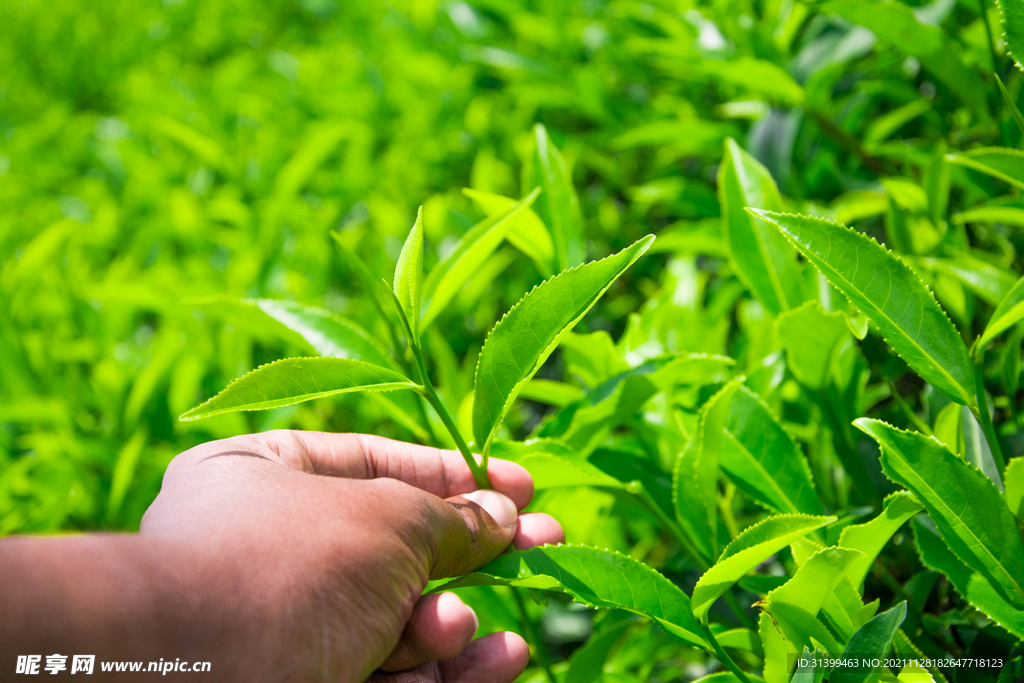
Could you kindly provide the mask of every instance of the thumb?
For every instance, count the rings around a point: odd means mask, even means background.
[[[436,579],[459,576],[473,571],[501,554],[511,543],[516,533],[518,512],[515,503],[504,494],[491,490],[479,490],[443,500],[435,497],[437,514],[430,533],[431,555],[430,579]]]

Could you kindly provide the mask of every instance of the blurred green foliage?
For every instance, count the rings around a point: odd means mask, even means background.
[[[254,366],[312,352],[300,336],[230,304],[243,297],[291,300],[342,314],[384,339],[384,327],[330,236],[333,231],[381,277],[391,273],[418,206],[422,204],[429,270],[483,214],[461,188],[521,197],[531,190],[532,125],[542,121],[572,171],[588,258],[604,257],[649,233],[659,234],[654,249],[619,280],[579,328],[538,375],[565,384],[535,387],[507,419],[508,435],[544,434],[543,417],[608,378],[667,351],[727,354],[806,450],[814,453],[818,493],[833,511],[878,504],[885,489],[871,442],[848,425],[862,414],[958,437],[964,454],[978,431],[871,333],[861,342],[842,396],[829,396],[820,369],[791,365],[828,319],[795,319],[775,338],[774,319],[738,275],[721,229],[718,181],[724,141],[731,136],[769,171],[782,194],[777,208],[836,219],[887,243],[929,284],[965,339],[974,339],[1021,271],[1024,213],[1019,187],[944,155],[987,145],[1018,146],[1021,135],[992,75],[997,71],[1016,102],[1024,79],[1005,54],[997,8],[985,0],[829,0],[511,0],[370,2],[198,0],[61,2],[18,0],[0,5],[0,534],[78,529],[136,529],[172,456],[204,440],[278,427],[371,432],[408,440],[445,439],[401,420],[383,403],[348,395],[270,411],[181,423],[175,418]],[[441,315],[426,340],[443,397],[460,414],[483,337],[499,316],[547,274],[510,244],[497,250]],[[634,503],[603,490],[542,491],[536,506],[561,517],[569,539],[622,550],[686,583],[685,564]],[[673,440],[660,431],[672,412],[655,397],[628,439],[609,433],[575,435],[591,460],[623,481],[639,478],[661,497]],[[1008,458],[1024,451],[1019,390],[1021,328],[991,348],[983,377],[999,394],[994,419]],[[617,650],[616,668],[664,680],[698,675],[706,661],[695,652],[656,666],[679,647],[661,634],[633,629]],[[951,600],[905,546],[894,550],[896,574],[869,577],[870,590],[923,596],[948,608]],[[542,612],[548,649],[558,659],[568,656],[592,626],[570,607],[556,602]],[[909,617],[941,651],[966,650],[949,625],[964,620],[973,639],[986,628],[961,613],[940,618],[919,611]],[[474,588],[483,629],[515,628],[519,617],[490,589]],[[802,291],[830,310],[848,310],[843,298],[801,263]],[[695,389],[682,422],[691,429],[710,390]],[[602,658],[617,640],[606,636],[577,651]],[[612,613],[601,620],[601,633],[622,635],[625,623]],[[850,414],[828,415],[829,400],[847,406]],[[742,527],[756,514],[736,503]],[[839,323],[830,338],[850,337]],[[735,537],[737,519],[722,522]]]

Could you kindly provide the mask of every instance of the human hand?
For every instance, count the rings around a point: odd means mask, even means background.
[[[544,514],[516,514],[532,499],[533,485],[527,470],[513,463],[492,459],[488,468],[494,491],[477,491],[471,472],[459,454],[371,436],[290,431],[276,431],[206,443],[177,456],[168,467],[160,493],[142,521],[140,536],[176,543],[215,579],[209,597],[230,614],[224,640],[232,649],[223,668],[246,680],[359,681],[421,683],[508,683],[520,674],[530,657],[525,642],[513,633],[497,633],[470,642],[477,629],[476,615],[453,594],[420,596],[428,580],[461,575],[489,562],[511,543],[518,549],[565,539],[558,522]]]

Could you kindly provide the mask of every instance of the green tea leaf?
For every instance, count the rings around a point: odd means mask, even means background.
[[[915,660],[903,666],[897,679],[901,683],[936,683],[931,674]]]
[[[782,313],[776,321],[778,343],[786,352],[787,363],[798,381],[812,389],[822,389],[832,377],[835,358],[842,344],[851,338],[846,313],[825,311],[817,301],[809,301],[792,310]]]
[[[865,654],[873,654],[878,661],[878,666],[870,667],[837,667],[830,677],[830,683],[869,683],[877,680],[883,667],[885,656],[891,646],[896,631],[906,618],[907,606],[905,600],[889,610],[878,615],[861,627],[851,638],[844,649],[843,654],[850,660],[860,661]]]
[[[540,186],[544,194],[538,205],[537,214],[550,229],[554,246],[556,265],[561,270],[581,264],[585,257],[583,248],[582,231],[578,200],[568,168],[560,152],[551,141],[544,126],[538,123],[533,130],[533,152],[523,167],[523,188]]]
[[[952,453],[938,441],[915,432],[904,432],[879,421],[860,417],[854,424],[878,442],[882,448],[881,463],[886,476],[914,492],[940,530],[945,541],[959,558],[974,570],[984,575],[1007,601],[1019,609],[1024,609],[1024,549],[1014,520],[997,488],[985,475]]]
[[[722,231],[737,273],[751,291],[771,313],[776,314],[793,308],[803,302],[804,298],[801,288],[802,279],[797,266],[796,252],[782,235],[765,221],[744,211],[745,206],[777,211],[782,208],[779,192],[769,172],[755,159],[744,151],[731,137],[725,140],[725,153],[719,169],[718,184],[722,216]]]
[[[722,468],[739,488],[756,500],[778,512],[787,513],[823,514],[821,503],[815,491],[811,474],[805,457],[791,437],[779,423],[766,403],[747,387],[741,386],[732,401],[725,433],[726,438],[722,441],[719,459]]]
[[[1010,461],[1005,471],[1004,477],[1005,489],[1005,499],[1009,510],[1017,519],[1019,524],[1024,521],[1024,458],[1019,457]]]
[[[996,337],[1010,327],[1024,319],[1024,277],[1016,282],[999,303],[992,315],[981,337],[977,343],[979,348],[983,349]]]
[[[423,288],[423,298],[426,303],[426,309],[423,315],[422,328],[426,329],[445,308],[500,244],[512,231],[539,194],[539,188],[535,190],[503,213],[488,218],[470,229],[456,244],[449,254],[436,265],[428,275]]]
[[[315,357],[317,358],[289,358],[266,364],[235,380],[217,395],[178,418],[183,421],[194,420],[230,412],[267,409],[290,405],[318,398],[357,391],[387,391],[399,389],[419,390],[419,385],[395,371],[360,361],[348,359]]]
[[[704,621],[712,604],[735,583],[764,560],[799,538],[836,520],[836,517],[801,515],[781,515],[768,518],[746,529],[727,546],[718,560],[698,581],[693,592],[694,616]]]
[[[477,446],[486,455],[500,425],[524,383],[533,377],[564,335],[585,315],[618,276],[646,251],[654,237],[649,235],[613,256],[565,271],[536,287],[519,301],[495,326],[488,336],[480,353],[476,373],[473,412],[473,431]]]
[[[954,154],[949,154],[945,157],[949,162],[981,172],[1020,188],[1024,188],[1024,151],[1014,149],[994,147],[984,147]]]
[[[584,644],[574,651],[570,660],[568,669],[565,674],[564,683],[593,683],[601,678],[604,665],[610,651],[632,624],[629,620],[616,624],[607,630],[600,633],[596,633]]]
[[[857,559],[848,576],[855,587],[861,587],[874,561],[888,541],[906,521],[924,508],[912,493],[905,491],[893,494],[886,499],[884,508],[879,515],[867,523],[849,526],[843,529],[838,540],[838,546],[859,550],[864,554]]]
[[[254,306],[270,317],[301,336],[318,355],[354,359],[396,370],[394,361],[381,351],[379,342],[375,341],[368,332],[354,323],[323,309],[304,306],[295,302],[267,299],[247,299],[242,302]]]
[[[976,404],[975,380],[969,354],[960,336],[932,295],[910,268],[873,240],[844,226],[816,218],[751,210],[756,214],[775,224],[822,274],[879,328],[886,340],[914,370],[952,400],[971,407]]]
[[[525,442],[499,440],[494,441],[491,451],[493,457],[518,463],[529,471],[533,479],[535,490],[572,486],[590,486],[610,488],[623,488],[625,484],[596,467],[588,461],[558,442],[544,439],[536,439]]]
[[[506,238],[510,243],[533,260],[544,277],[554,274],[554,246],[547,228],[537,215],[528,207],[519,214],[512,229],[507,233]],[[514,199],[500,195],[467,188],[463,188],[463,194],[473,201],[490,218],[497,218],[508,213],[521,203]]]
[[[682,529],[708,561],[712,560],[718,555],[717,534],[718,511],[717,506],[717,489],[720,454],[726,439],[724,430],[728,420],[731,403],[744,378],[736,378],[705,402],[700,411],[696,433],[682,453],[677,457],[673,475],[672,496],[677,518]]]
[[[409,344],[419,344],[420,303],[423,274],[423,244],[422,207],[420,207],[416,220],[404,244],[396,265],[393,283],[393,290],[409,323],[413,338]]]
[[[1006,46],[1007,51],[1014,61],[1018,68],[1023,69],[1022,61],[1024,61],[1024,6],[1016,0],[995,0],[999,8]]]
[[[1010,94],[998,74],[993,74],[995,78],[1002,97],[1003,101],[1021,132],[1024,133],[1024,118]],[[1021,27],[1022,38],[1024,38],[1024,11],[1020,10],[1020,4],[1014,3],[1014,10],[1022,14]]]
[[[594,607],[625,609],[653,620],[669,633],[686,643],[708,650],[701,628],[694,618],[686,594],[658,572],[631,558],[615,552],[579,545],[561,545],[537,547],[500,556],[489,564],[473,573],[440,586],[436,592],[464,586],[489,585],[505,585],[547,590],[560,590],[582,604]]]
[[[980,574],[973,572],[952,553],[940,536],[916,519],[911,522],[917,548],[922,562],[929,569],[940,572],[946,576],[961,595],[988,617],[1017,637],[1024,638],[1024,611],[1019,610],[1008,604]]]

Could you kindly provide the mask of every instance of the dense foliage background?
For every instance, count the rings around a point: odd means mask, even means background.
[[[849,415],[835,415],[767,336],[774,318],[738,276],[721,233],[718,171],[728,137],[768,168],[791,211],[841,220],[898,251],[932,289],[969,345],[1021,272],[1024,212],[1017,185],[946,160],[945,154],[987,145],[1016,146],[1021,136],[992,76],[998,72],[1015,101],[1024,79],[1005,53],[998,9],[987,1],[775,0],[392,1],[384,2],[196,0],[64,2],[17,0],[0,7],[0,534],[81,529],[135,529],[173,455],[204,440],[279,427],[366,432],[451,445],[438,426],[402,423],[385,403],[348,395],[272,410],[179,423],[176,417],[260,363],[312,352],[303,339],[271,320],[230,304],[242,297],[292,300],[342,314],[385,339],[383,327],[330,233],[388,278],[421,203],[429,269],[484,215],[462,187],[518,198],[533,189],[520,180],[541,122],[571,168],[587,259],[601,258],[652,232],[659,237],[651,251],[621,278],[575,332],[590,336],[553,355],[539,375],[566,385],[537,385],[506,421],[506,436],[524,438],[559,406],[621,371],[668,351],[729,355],[813,460],[814,481],[828,510],[853,519],[876,513],[895,486],[880,474],[874,442],[848,425],[859,414],[938,433],[948,400],[917,376],[873,331],[859,342]],[[972,609],[938,573],[923,567],[908,533],[898,533],[867,580],[866,595],[887,605],[912,595],[918,607],[911,638],[925,652],[1011,652],[1017,639]],[[427,335],[436,377],[454,414],[460,411],[484,336],[501,314],[548,274],[508,243],[491,255]],[[698,574],[676,541],[628,496],[594,487],[543,490],[535,506],[560,517],[570,541],[609,547],[641,559],[691,590]],[[535,629],[535,664],[559,666],[591,633],[593,616],[556,601],[543,608],[528,600],[524,623],[505,592],[475,588],[484,628]],[[647,627],[620,646],[609,680],[689,680],[719,665]],[[1015,328],[989,350],[985,379],[995,399],[995,421],[1006,458],[1024,453],[1019,384],[1022,331]],[[665,496],[666,443],[622,420],[605,440],[585,447],[638,456],[616,477],[641,480]],[[723,513],[732,536],[764,513],[726,485]],[[829,310],[854,311],[805,263],[801,286]],[[695,425],[697,410],[724,380],[720,378],[681,401],[682,425]],[[982,463],[980,429],[965,418],[959,450]],[[658,401],[625,407],[655,425],[669,413]],[[625,633],[609,616],[602,633]],[[780,344],[792,356],[801,340]],[[851,456],[865,469],[847,472]]]

